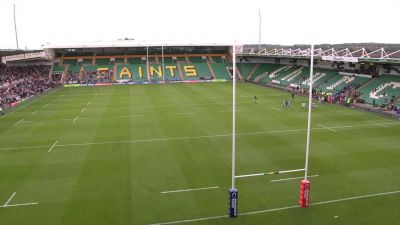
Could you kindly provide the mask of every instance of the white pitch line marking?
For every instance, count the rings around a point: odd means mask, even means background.
[[[55,147],[58,142],[58,141],[57,139],[53,145],[52,145],[48,151],[48,152],[52,152],[50,151]]]
[[[192,219],[177,221],[167,222],[157,223],[149,224],[152,225],[162,225],[175,224],[184,223],[200,221],[216,219],[224,218],[228,218],[227,214],[222,216],[206,217],[202,218]]]
[[[387,126],[383,124],[377,123],[372,121],[366,120],[368,123],[379,126],[387,128],[389,126]]]
[[[333,132],[337,132],[337,131],[329,127],[325,126],[321,124],[318,124],[318,126],[331,131]]]
[[[73,119],[73,123],[75,123],[78,118],[78,116],[77,116]]]
[[[135,114],[137,115],[133,115],[121,116],[118,117],[125,117],[123,118],[130,117],[140,117],[145,115]]]
[[[230,105],[233,103],[225,102],[218,102],[214,103],[202,103],[186,104],[178,105],[174,104],[162,105],[147,105],[131,107],[111,107],[99,108],[95,108],[85,109],[88,110],[108,110],[125,109],[136,108],[134,109],[141,108],[159,108],[178,107],[185,107],[198,106],[217,105]],[[237,104],[255,104],[252,102],[246,101],[248,102],[237,102]],[[266,102],[277,102],[275,101],[259,101],[258,99],[257,103]]]
[[[43,107],[47,107],[50,103],[48,103],[43,106]]]
[[[87,102],[86,106],[89,106],[90,102],[91,101]]]
[[[275,110],[277,111],[281,111],[283,110],[272,106],[270,108]]]
[[[37,110],[33,112],[32,111],[31,115],[34,115],[39,111]]]
[[[222,111],[217,111],[222,113],[223,112],[231,112],[234,110],[224,110]],[[238,110],[235,111],[237,112],[244,111],[242,109],[238,109]]]
[[[396,191],[379,193],[367,195],[345,198],[333,200],[324,201],[315,203],[311,203],[309,204],[310,206],[315,205],[320,205],[347,201],[366,198],[395,194],[396,194],[400,193],[400,190]],[[157,223],[150,224],[153,225],[159,225],[178,224],[191,222],[200,221],[211,220],[215,219],[228,218],[227,214],[220,216],[206,217],[200,218],[183,220]],[[238,214],[242,216],[246,215],[250,215],[263,213],[279,211],[296,208],[300,208],[297,204],[292,206],[283,207],[263,210],[248,212]]]
[[[398,191],[385,192],[373,194],[357,196],[353,197],[343,198],[334,200],[320,201],[322,202],[313,203],[308,204],[310,205],[319,205],[333,203],[339,202],[352,200],[359,199],[367,198],[371,197],[382,196],[394,194],[396,194],[400,193],[400,190],[396,190]]]
[[[13,125],[15,126],[24,121],[24,119],[22,119],[20,120]]]
[[[95,95],[96,96],[99,94],[96,92]]]
[[[82,114],[85,110],[85,108],[82,108],[81,111]]]
[[[61,147],[76,146],[97,145],[110,144],[131,143],[146,142],[161,141],[180,140],[195,139],[210,138],[229,137],[233,134],[228,133],[226,134],[207,135],[195,136],[191,136],[175,137],[167,138],[145,139],[127,140],[121,141],[99,142],[77,143],[68,144],[62,145],[57,145]],[[253,132],[237,133],[236,136],[259,135],[263,134],[284,133],[307,131],[305,127],[304,129],[297,129],[279,130],[265,131]],[[355,125],[348,125],[332,127],[331,128],[339,129],[342,128],[368,127],[377,126],[372,124],[357,124]],[[28,149],[35,148],[48,147],[50,146],[28,146],[30,147],[24,146],[26,147],[10,147],[0,148],[0,150]],[[326,130],[323,128],[312,128],[312,130]],[[400,123],[385,123],[387,124],[396,125],[400,125]]]
[[[39,203],[37,202],[33,202],[31,203],[25,203],[13,204],[0,206],[0,208],[14,207],[21,206],[33,205],[37,205]]]
[[[271,182],[278,182],[283,181],[294,180],[304,178],[304,176],[299,177],[285,178],[281,179],[271,180]],[[317,177],[320,175],[312,175],[308,176],[309,178],[313,177]]]
[[[16,194],[16,192],[14,192],[11,196],[6,202],[3,206],[7,206],[8,204]]]
[[[213,186],[215,187],[205,187],[201,188],[187,189],[178,190],[166,191],[160,193],[162,194],[167,194],[172,193],[185,192],[196,191],[203,190],[216,189],[220,188],[217,186]]]

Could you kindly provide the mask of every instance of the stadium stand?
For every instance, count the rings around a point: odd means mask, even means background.
[[[124,64],[125,63],[125,59],[123,58],[115,58],[115,63],[122,64]]]
[[[218,63],[222,63],[225,61],[221,58],[223,57],[217,56],[212,56],[212,58],[213,62]]]
[[[78,74],[81,70],[81,66],[69,66],[68,69],[68,71],[73,72],[77,72]]]
[[[222,63],[212,63],[211,66],[213,70],[215,75],[216,75],[217,79],[223,79],[228,80],[232,79],[230,74],[227,68],[226,64]]]
[[[79,74],[80,73],[76,72],[69,71],[67,72],[66,81],[65,80],[66,84],[76,84],[80,83]]]
[[[239,63],[238,65],[237,63],[237,68],[241,73],[244,78],[248,80],[249,79],[251,78],[249,76],[251,73],[255,68],[258,64],[248,63]]]
[[[400,96],[400,76],[396,75],[390,75],[384,74],[373,80],[360,88],[359,90],[362,94],[365,102],[371,104],[375,103],[375,105],[385,105],[389,103],[395,103],[396,99],[398,105],[398,99]],[[393,95],[395,100],[392,102]]]
[[[7,108],[18,104],[21,100],[35,96],[59,85],[59,82],[55,81],[51,81],[49,78],[50,66],[29,66],[7,67],[0,64],[0,106],[3,108]]]
[[[313,75],[313,85],[316,87],[326,82],[332,77],[337,75],[337,72],[328,70],[320,69],[316,69],[313,71],[315,71]],[[309,77],[308,77],[303,81],[301,82],[301,86],[307,88],[309,87],[310,81]]]
[[[107,83],[111,83],[113,74],[112,70],[109,70],[105,71],[85,71],[83,76],[82,83],[87,84],[94,84]]]
[[[176,61],[179,62],[186,63],[187,62],[185,58],[186,57],[176,57]]]
[[[182,69],[183,76],[185,80],[199,80],[201,76],[202,77],[211,77],[212,75],[210,70],[207,64],[205,63],[180,63],[180,65]],[[194,73],[190,72],[193,68],[196,72]]]
[[[77,66],[78,64],[78,60],[68,59],[69,60],[64,60],[63,63],[64,65]]]
[[[277,78],[279,74],[280,73],[284,71],[288,71],[292,68],[291,66],[287,66],[275,64],[263,64],[265,65],[260,65],[257,70],[256,69],[253,76],[255,82],[259,82],[263,84],[265,84],[269,83]]]
[[[360,86],[364,83],[368,81],[368,78],[355,76],[341,75],[338,74],[333,76],[324,83],[318,86],[318,89],[324,92],[330,92],[334,94],[336,94],[344,89],[352,86],[356,87],[356,88]]]
[[[139,81],[148,81],[147,71],[146,66],[146,64],[133,64],[135,65],[127,64],[128,65],[123,64],[117,66],[117,74],[116,79],[119,80]],[[132,75],[131,76],[130,78],[128,74]]]
[[[162,61],[163,60],[164,60],[164,63],[166,64],[169,63],[167,64],[173,63],[173,59],[170,57],[165,57],[162,59],[162,57],[159,58],[160,64]]]
[[[96,60],[96,65],[110,65],[110,59],[99,58],[97,59]]]
[[[181,80],[180,74],[178,68],[176,64],[170,63],[165,63],[164,75],[164,79],[168,81],[177,81]],[[171,60],[172,62],[172,57]]]
[[[93,64],[93,60],[91,59],[83,59],[82,62],[82,64],[79,64],[79,61],[78,64],[79,65],[92,65]]]
[[[127,58],[128,64],[141,64],[142,63],[142,59],[140,58],[129,58],[128,59]]]
[[[203,57],[189,57],[189,61],[193,63],[202,63],[205,61],[201,58]]]

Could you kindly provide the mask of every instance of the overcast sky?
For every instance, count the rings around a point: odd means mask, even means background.
[[[258,43],[259,14],[257,9],[261,9],[262,21],[262,43],[274,44],[331,43],[368,42],[400,43],[400,0],[203,0],[199,1],[189,0],[46,0],[0,0],[0,48],[16,48],[13,20],[13,4],[16,5],[17,28],[20,48],[40,48],[41,44],[86,41],[110,41],[128,37],[138,40],[184,40],[218,42],[229,42],[235,39],[241,43]]]

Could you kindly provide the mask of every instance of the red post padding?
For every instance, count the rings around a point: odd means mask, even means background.
[[[310,188],[310,181],[308,180],[301,180],[300,187],[300,197],[299,201],[300,207],[305,208],[307,208],[309,204]]]

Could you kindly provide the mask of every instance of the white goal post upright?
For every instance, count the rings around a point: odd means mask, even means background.
[[[314,55],[314,46],[315,45],[311,44],[310,55],[310,78],[309,92],[308,111],[308,115],[307,136],[306,152],[305,163],[305,170],[304,178],[300,183],[300,197],[299,201],[300,207],[305,208],[307,208],[309,204],[310,188],[310,181],[308,180],[309,160],[310,137],[311,121],[311,115],[313,107],[313,102],[312,97],[313,93],[313,77]]]
[[[232,62],[233,60],[233,81],[232,86],[233,84],[232,91],[232,183],[231,188],[234,189],[235,187],[235,170],[236,142],[236,51],[235,45],[234,43],[232,53],[233,57]]]
[[[310,76],[309,81],[310,79],[309,94],[309,98],[308,113],[308,117],[307,136],[306,152],[305,165],[305,171],[304,180],[308,180],[309,158],[310,136],[311,122],[311,116],[313,100],[312,99],[313,83],[313,79],[314,53],[314,46],[312,43],[311,47],[310,66]]]
[[[164,66],[165,68],[164,61],[164,47],[162,44],[161,48],[162,54],[162,82],[164,85],[165,81],[165,77],[164,75],[165,71]]]
[[[232,61],[233,65],[232,88],[232,182],[231,187],[229,190],[229,208],[228,212],[230,217],[236,217],[238,212],[237,210],[238,204],[238,192],[235,186],[235,171],[236,149],[236,42],[234,42],[232,48]]]

